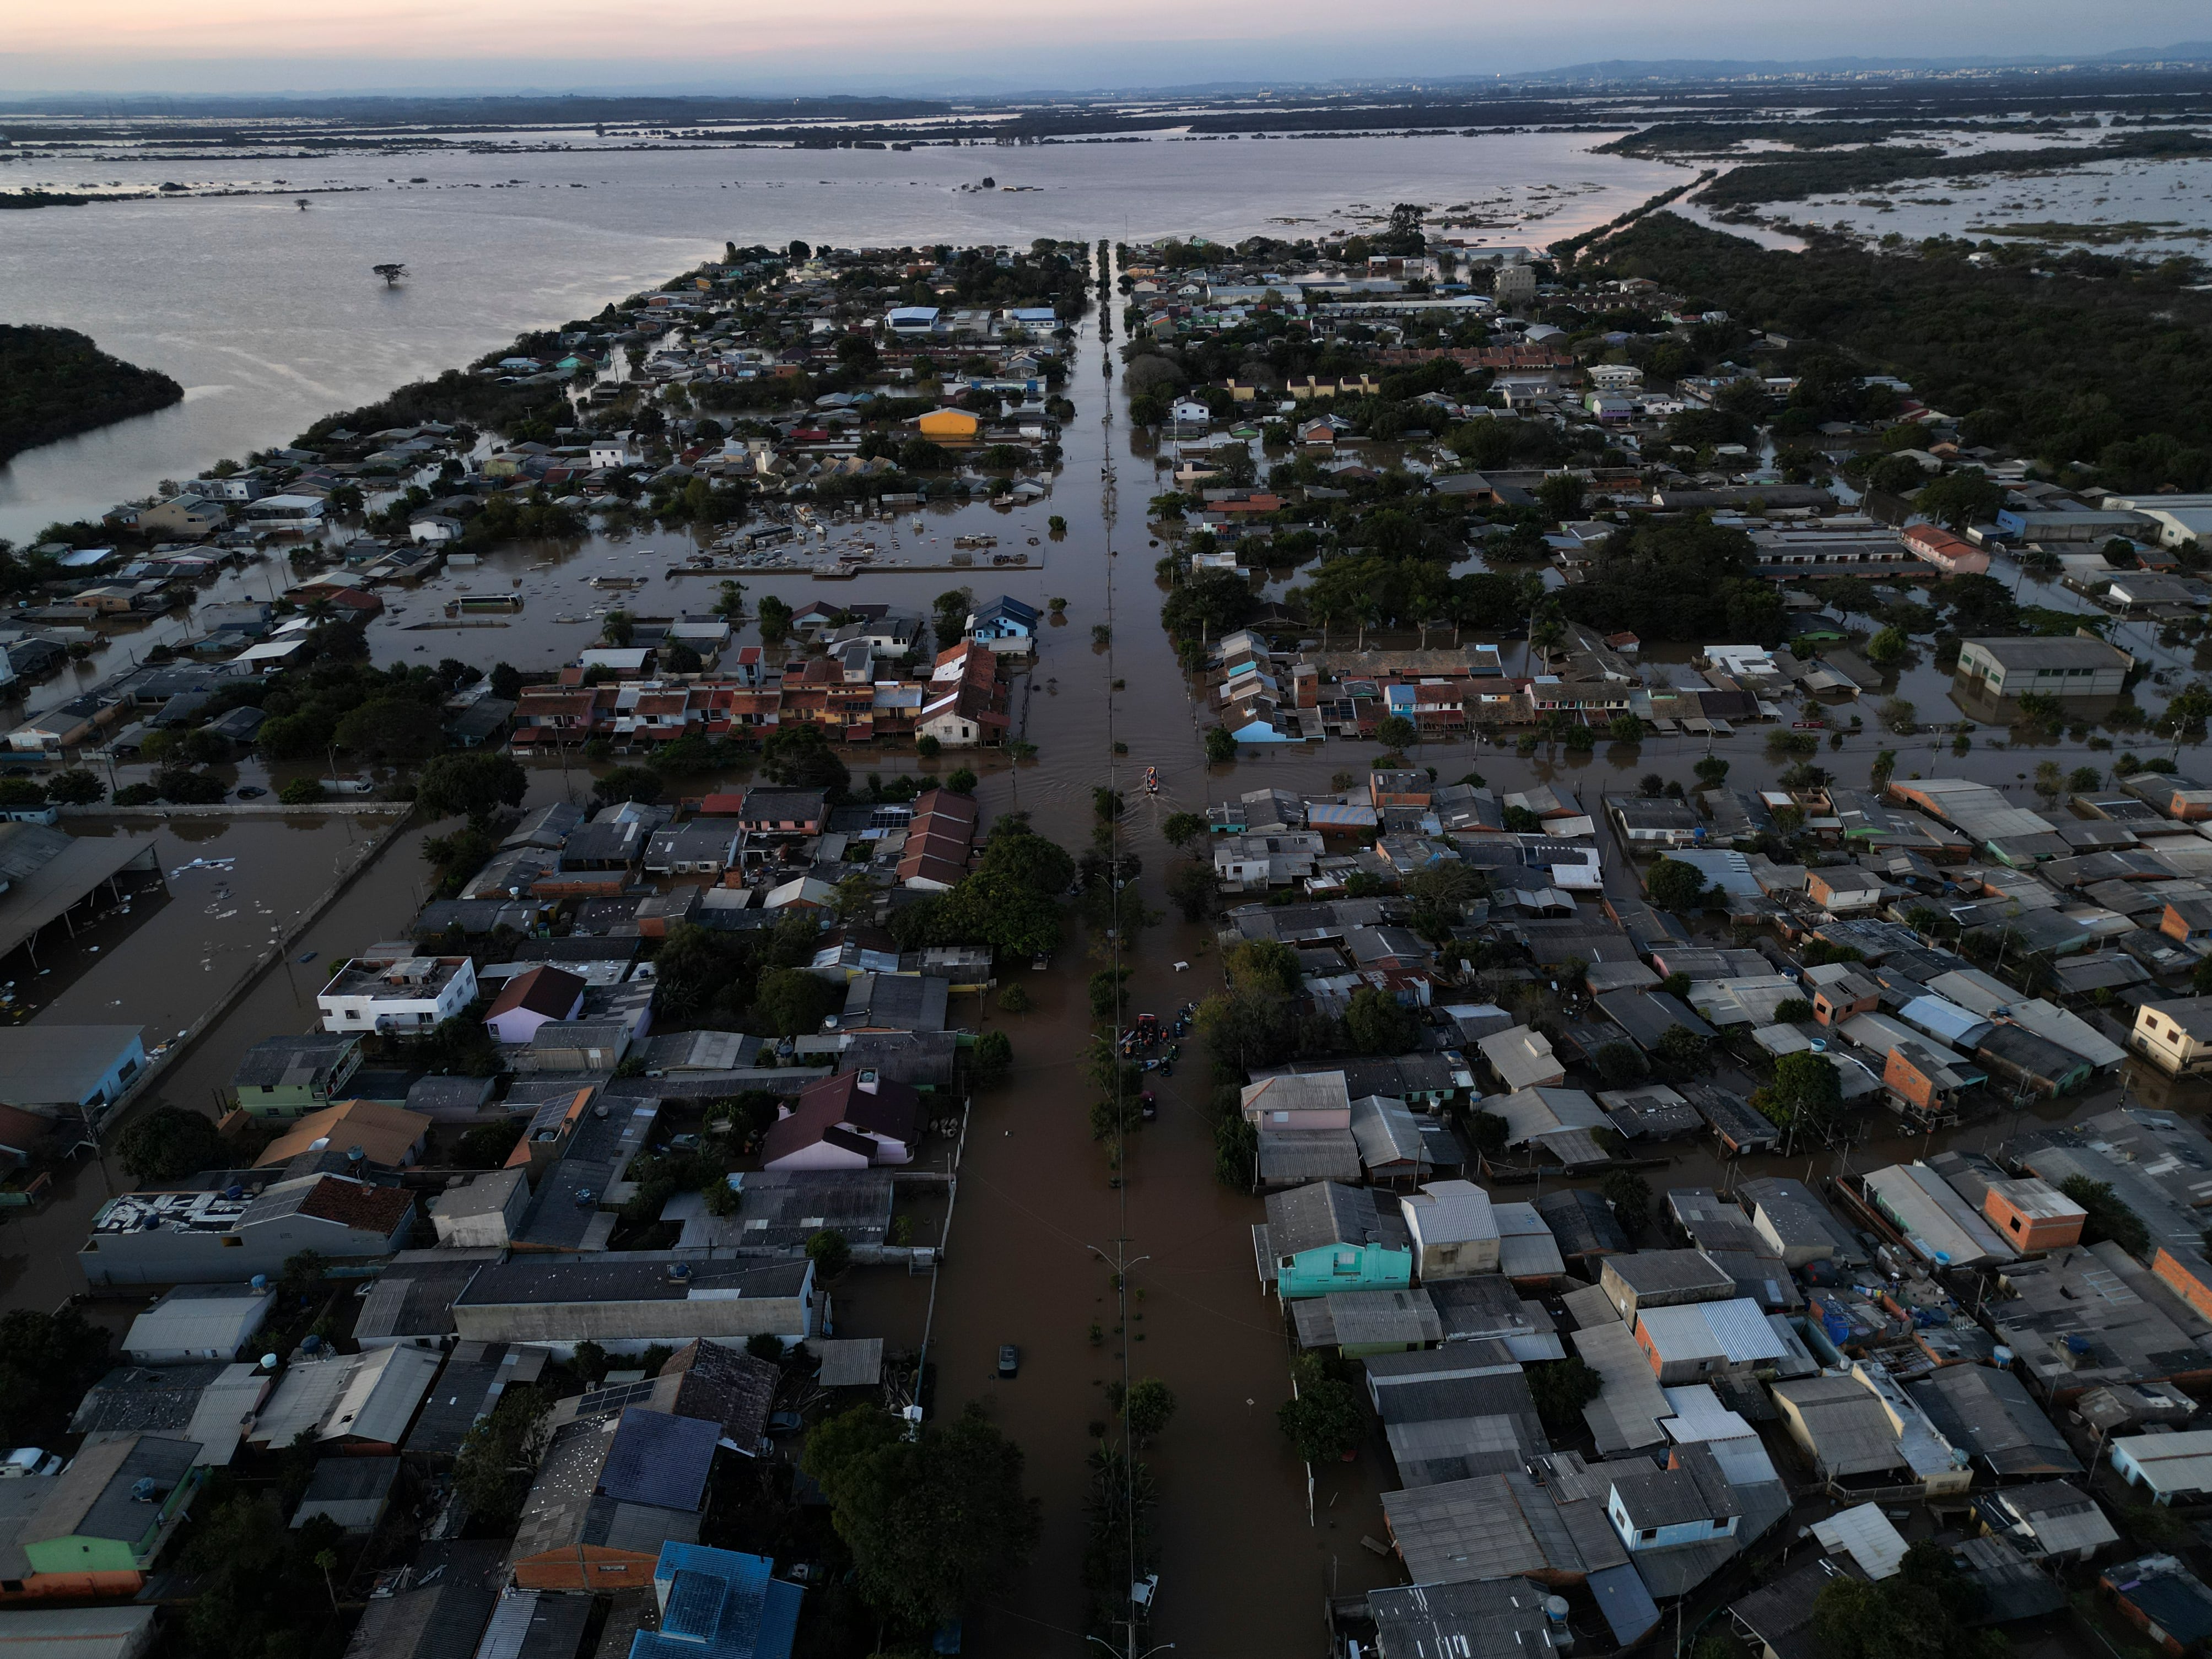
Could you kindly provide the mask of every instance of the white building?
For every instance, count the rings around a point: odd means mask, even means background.
[[[2130,1436],[2112,1441],[2110,1457],[2112,1467],[2130,1486],[2143,1488],[2155,1504],[2200,1501],[2212,1492],[2212,1430]]]
[[[317,998],[325,1030],[336,1032],[389,1031],[405,1032],[426,1031],[465,1010],[477,995],[477,981],[471,958],[462,957],[417,957],[378,961],[358,959],[345,963]]]

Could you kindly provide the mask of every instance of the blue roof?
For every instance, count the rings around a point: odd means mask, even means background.
[[[1001,594],[977,607],[977,617],[1004,615],[1033,623],[1039,619],[1042,613],[1038,608],[1010,595]]]
[[[803,1591],[799,1585],[773,1578],[771,1559],[673,1540],[664,1544],[654,1570],[654,1588],[661,1614],[659,1630],[638,1632],[633,1639],[629,1659],[789,1659]]]
[[[720,1434],[716,1424],[634,1407],[624,1411],[600,1476],[599,1492],[615,1500],[694,1512],[700,1509]]]
[[[902,307],[892,308],[888,313],[887,320],[894,325],[902,322],[933,323],[939,315],[939,308],[929,307]]]
[[[1634,1643],[1659,1621],[1659,1609],[1634,1565],[1625,1565],[1589,1572],[1586,1583],[1619,1645],[1625,1647]]]

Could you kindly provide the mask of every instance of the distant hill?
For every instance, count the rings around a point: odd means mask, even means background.
[[[0,325],[0,463],[29,448],[181,402],[184,389],[165,374],[130,364],[100,351],[90,337],[70,330],[42,326]]]

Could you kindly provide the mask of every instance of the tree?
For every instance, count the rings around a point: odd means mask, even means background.
[[[1693,766],[1693,772],[1706,788],[1717,788],[1723,783],[1729,769],[1729,763],[1724,758],[1714,756],[1707,756],[1698,760]]]
[[[2151,1242],[2148,1228],[2133,1210],[2119,1199],[2111,1184],[2095,1181],[2086,1176],[2075,1176],[2060,1183],[2060,1191],[2087,1212],[2081,1235],[2085,1244],[2111,1239],[2130,1255],[2140,1258],[2148,1255]]]
[[[1602,1194],[1612,1206],[1615,1218],[1624,1231],[1632,1238],[1639,1238],[1650,1229],[1651,1192],[1649,1183],[1641,1176],[1627,1170],[1617,1170],[1607,1176],[1601,1186]]]
[[[1256,1180],[1257,1130],[1239,1111],[1224,1114],[1215,1125],[1215,1172],[1219,1183],[1235,1191],[1246,1192],[1252,1190]]]
[[[424,765],[417,779],[416,805],[433,817],[464,814],[479,827],[488,823],[501,805],[514,806],[522,802],[528,786],[528,775],[520,764],[505,754],[468,750],[435,756]]]
[[[1814,1130],[1823,1129],[1835,1120],[1842,1107],[1841,1079],[1833,1062],[1823,1054],[1801,1051],[1782,1056],[1777,1062],[1772,1082],[1755,1095],[1753,1103],[1782,1127],[1799,1124]]]
[[[789,637],[793,611],[788,603],[772,594],[763,596],[757,608],[757,622],[761,638],[765,644],[778,644]]]
[[[106,1369],[109,1337],[107,1331],[91,1323],[75,1305],[65,1304],[54,1313],[21,1308],[0,1315],[0,1437],[9,1445],[52,1443],[68,1431],[69,1419],[85,1393]]]
[[[1237,739],[1225,727],[1218,726],[1207,729],[1204,739],[1205,753],[1209,763],[1217,764],[1232,762],[1237,758],[1238,748]]]
[[[945,786],[951,793],[963,796],[972,796],[980,782],[978,776],[972,769],[963,767],[956,769],[945,779]]]
[[[1297,1023],[1293,1011],[1283,1000],[1262,992],[1239,988],[1204,1000],[1194,1017],[1217,1063],[1226,1062],[1247,1069],[1255,1066],[1277,1064],[1290,1057],[1297,1044]]]
[[[1163,836],[1169,843],[1180,848],[1188,848],[1192,843],[1202,842],[1208,836],[1209,826],[1205,816],[1194,812],[1179,811],[1167,815],[1161,826]]]
[[[1147,1443],[1164,1432],[1176,1413],[1178,1401],[1166,1384],[1153,1377],[1143,1377],[1132,1383],[1121,1403],[1121,1411],[1133,1439],[1139,1445]]]
[[[1798,1024],[1812,1018],[1814,1012],[1810,1004],[1802,998],[1787,998],[1777,1005],[1773,1017],[1776,1024]]]
[[[173,1182],[217,1164],[223,1155],[223,1145],[213,1121],[203,1113],[165,1104],[136,1118],[117,1139],[117,1157],[135,1180],[142,1182]]]
[[[1286,998],[1298,995],[1304,981],[1296,950],[1273,939],[1253,939],[1240,943],[1224,953],[1224,967],[1230,983],[1241,989],[1263,992]]]
[[[1615,1039],[1601,1045],[1594,1057],[1594,1063],[1606,1085],[1613,1090],[1626,1088],[1643,1079],[1648,1070],[1640,1054],[1632,1044]]]
[[[1699,1073],[1709,1067],[1710,1040],[1685,1025],[1673,1024],[1661,1035],[1653,1050],[1655,1056],[1677,1073],[1686,1074]]]
[[[1412,720],[1403,715],[1388,715],[1377,723],[1376,732],[1376,740],[1393,751],[1401,751],[1413,745],[1419,739],[1419,732]]]
[[[1645,878],[1646,894],[1652,902],[1662,908],[1680,914],[1690,914],[1705,908],[1706,883],[1702,874],[1696,867],[1678,860],[1662,858],[1651,867]]]
[[[1529,1390],[1544,1426],[1555,1440],[1579,1437],[1587,1429],[1581,1410],[1597,1398],[1602,1389],[1602,1376],[1577,1357],[1529,1364],[1523,1369]]]
[[[493,1528],[511,1525],[519,1517],[532,1478],[551,1435],[544,1422],[553,1402],[534,1385],[506,1389],[490,1415],[479,1420],[468,1432],[457,1455],[453,1474],[454,1488],[474,1521]]]
[[[1933,480],[1922,486],[1912,503],[1918,512],[1955,532],[1963,532],[1974,524],[1993,522],[2002,506],[2003,490],[1980,469],[1966,468]]]
[[[311,777],[295,778],[284,784],[278,793],[279,801],[284,805],[300,806],[320,804],[328,798],[322,781]]]
[[[850,1246],[840,1231],[826,1228],[811,1234],[805,1245],[806,1257],[813,1263],[817,1279],[825,1284],[833,1282],[843,1275],[851,1264],[852,1255]]]
[[[1419,1038],[1419,1023],[1412,1012],[1401,1006],[1389,993],[1372,987],[1363,987],[1352,994],[1343,1018],[1347,1039],[1358,1053],[1382,1055],[1403,1054],[1412,1048]]]
[[[1365,1430],[1357,1395],[1348,1384],[1330,1376],[1309,1374],[1300,1377],[1297,1395],[1279,1407],[1278,1424],[1302,1461],[1310,1464],[1338,1461],[1356,1449]]]
[[[1536,493],[1537,502],[1547,520],[1553,523],[1564,523],[1581,517],[1588,491],[1585,481],[1578,473],[1556,472],[1544,478],[1539,485]]]
[[[1087,986],[1092,1019],[1097,1022],[1119,1024],[1125,1019],[1127,1007],[1127,982],[1133,970],[1125,968],[1101,969],[1091,975]]]
[[[1212,911],[1217,896],[1214,875],[1209,864],[1189,860],[1178,865],[1166,878],[1165,893],[1188,922],[1196,923],[1204,920]]]
[[[659,773],[645,766],[623,766],[613,769],[594,781],[593,796],[605,805],[629,802],[649,805],[659,801],[665,786]]]
[[[817,1425],[806,1440],[800,1465],[830,1499],[832,1524],[854,1556],[855,1583],[862,1598],[883,1615],[922,1634],[1002,1588],[1030,1555],[1042,1529],[1038,1506],[1022,1489],[1023,1453],[971,1407],[948,1423],[925,1427],[916,1440],[905,1440],[899,1424],[876,1406],[861,1406]]]
[[[980,1034],[970,1053],[971,1074],[975,1088],[980,1091],[994,1087],[1004,1079],[1011,1067],[1012,1058],[1012,1041],[1004,1031],[991,1030]]]
[[[332,731],[332,742],[349,753],[390,762],[410,763],[422,760],[440,751],[445,742],[441,708],[413,696],[384,696],[371,698],[342,716]]]
[[[92,805],[103,799],[107,791],[93,773],[82,768],[72,768],[55,774],[46,782],[46,794],[52,802],[65,805]]]
[[[844,1006],[845,991],[843,986],[831,982],[802,968],[775,969],[760,975],[749,1020],[764,1034],[782,1036],[808,1036],[819,1030],[823,1020]]]
[[[1865,650],[1868,661],[1877,665],[1891,665],[1901,661],[1910,649],[1910,636],[1896,626],[1886,626],[1872,636]]]

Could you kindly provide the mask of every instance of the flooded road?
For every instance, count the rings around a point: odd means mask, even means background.
[[[981,1016],[1012,1036],[1015,1071],[975,1112],[933,1311],[927,1282],[861,1273],[840,1297],[842,1330],[914,1340],[927,1320],[941,1415],[975,1400],[1022,1446],[1046,1517],[1043,1543],[1020,1582],[974,1621],[972,1650],[985,1656],[1079,1653],[1091,1425],[1110,1424],[1105,1386],[1123,1374],[1158,1377],[1177,1394],[1181,1410],[1147,1459],[1157,1474],[1162,1583],[1149,1639],[1195,1655],[1320,1654],[1322,1596],[1399,1581],[1395,1565],[1358,1547],[1382,1532],[1379,1494],[1395,1481],[1379,1441],[1321,1476],[1310,1521],[1305,1478],[1273,1422],[1288,1392],[1288,1355],[1279,1306],[1259,1291],[1249,1232],[1261,1205],[1216,1182],[1206,1101],[1211,1082],[1197,1044],[1159,1091],[1161,1116],[1130,1139],[1119,1188],[1089,1125],[1087,975],[1102,963],[1075,928],[1049,972],[1002,966],[1036,1000],[1029,1014]],[[1158,833],[1165,815],[1264,786],[1324,793],[1339,772],[1363,775],[1376,746],[1339,742],[1206,764],[1200,737],[1211,719],[1163,635],[1142,503],[1156,489],[1150,447],[1103,416],[1108,347],[1095,314],[1079,331],[1063,466],[1048,498],[1005,514],[982,505],[930,510],[920,544],[901,514],[902,552],[980,530],[1031,552],[1042,568],[872,574],[851,583],[773,574],[744,577],[747,599],[887,601],[924,610],[947,588],[1068,603],[1014,687],[1018,730],[1039,751],[1030,763],[950,754],[926,763],[908,750],[849,755],[855,781],[976,764],[986,817],[1028,811],[1040,831],[1079,851],[1091,837],[1095,786],[1134,790],[1145,767],[1159,768],[1163,793],[1133,799],[1119,827],[1123,847],[1143,860],[1141,890],[1158,910],[1176,854]],[[517,547],[405,594],[368,633],[376,659],[552,666],[590,643],[609,599],[592,575],[645,575],[647,585],[623,605],[641,617],[708,608],[715,580],[660,575],[690,544],[682,535],[647,532],[560,550]],[[319,968],[398,928],[422,897],[420,827],[405,833],[290,953],[320,952],[316,968],[271,973],[161,1085],[162,1100],[204,1106],[252,1040],[312,1025]],[[204,907],[216,900],[186,878],[141,941],[69,986],[46,1017],[161,1021],[202,959]],[[1449,780],[1474,770],[1501,790],[1547,780],[1595,797],[1652,771],[1686,782],[1705,740],[1678,738],[1525,760],[1480,741],[1424,745],[1413,758]],[[123,1181],[120,1170],[76,1165],[51,1210],[0,1229],[0,1300],[49,1306],[80,1285],[72,1258],[93,1209]],[[1133,1008],[1163,1013],[1217,988],[1220,978],[1208,930],[1163,920],[1129,950]],[[2021,791],[2036,760],[2107,765],[2112,757],[2068,741],[2014,750],[1984,740],[1954,758],[1946,733],[1899,755],[1898,773],[1960,774]],[[243,848],[234,889],[278,911],[285,879],[312,893],[344,831],[326,826],[262,854],[251,885]],[[507,629],[421,629],[462,586],[522,592],[526,609]],[[1721,1168],[1702,1152],[1685,1152],[1651,1184],[1724,1186],[1751,1173],[1806,1173],[1808,1157]],[[1872,698],[1857,705],[1867,727],[1817,761],[1857,785],[1880,748]],[[1739,785],[1771,780],[1760,727],[1720,743]],[[1916,665],[1899,684],[1928,720],[1947,719],[1946,678]],[[536,761],[532,802],[585,793],[587,775]],[[1919,1139],[1876,1141],[1849,1154],[1855,1170],[1921,1153]],[[1128,1322],[1121,1332],[1107,1255],[1132,1261]],[[994,1353],[1010,1341],[1024,1351],[1018,1378],[996,1379]],[[1989,1145],[2008,1125],[1972,1124],[1952,1144]],[[2077,1098],[2045,1109],[2063,1121],[2097,1108]],[[676,780],[687,795],[746,775]],[[1043,529],[1054,513],[1069,521],[1064,538]],[[1842,1155],[1811,1158],[1826,1174]]]

